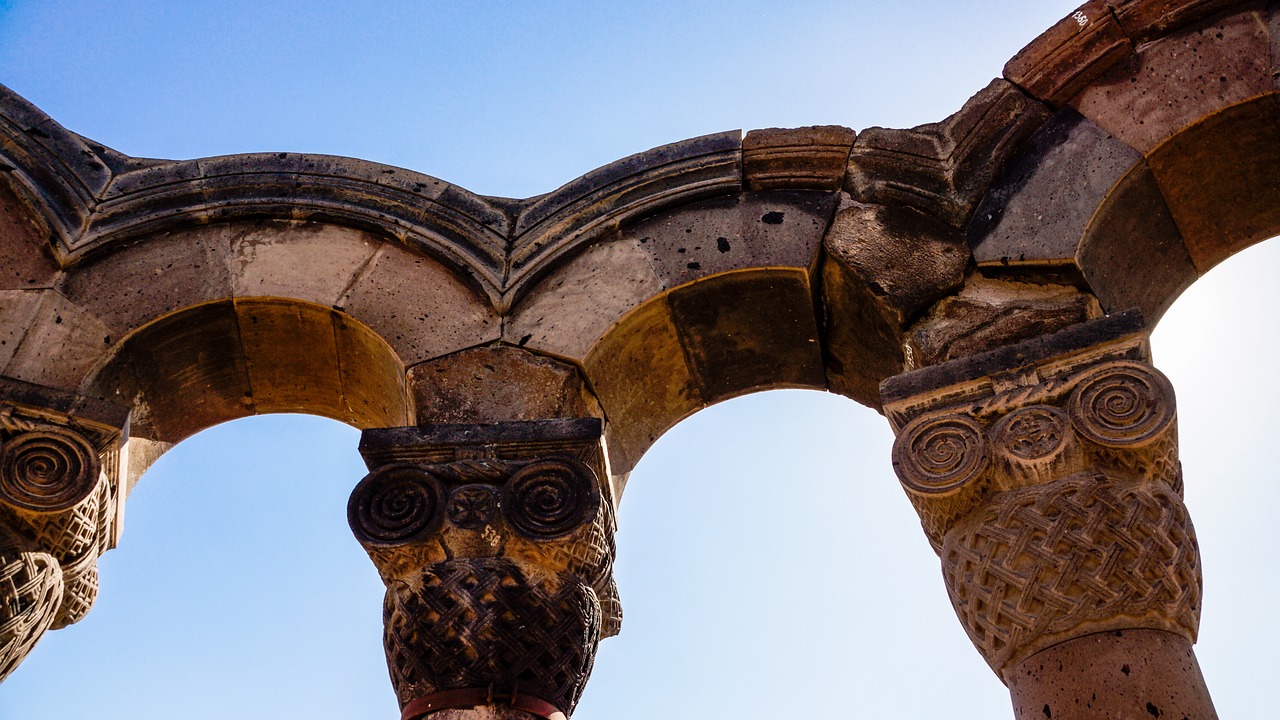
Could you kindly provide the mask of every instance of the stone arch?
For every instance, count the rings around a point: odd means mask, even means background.
[[[827,127],[720,133],[656,148],[597,169],[543,196],[521,200],[486,198],[409,171],[342,158],[271,153],[176,162],[129,158],[72,133],[7,91],[0,93],[0,153],[12,241],[0,250],[18,272],[3,274],[0,426],[6,446],[57,439],[80,449],[91,493],[51,518],[20,503],[5,505],[3,549],[15,563],[43,555],[47,590],[63,565],[79,591],[76,614],[39,602],[11,663],[53,622],[73,621],[92,601],[92,562],[114,542],[124,479],[118,454],[128,438],[170,443],[205,425],[256,411],[303,409],[369,426],[360,446],[372,471],[353,494],[351,526],[388,583],[388,654],[406,717],[496,701],[549,718],[573,709],[599,637],[617,632],[621,609],[611,581],[613,506],[626,473],[661,432],[702,406],[755,390],[781,386],[828,389],[884,411],[898,436],[894,465],[944,563],[958,613],[994,671],[1014,687],[1016,713],[1027,718],[1066,684],[1017,669],[1042,652],[1087,675],[1070,648],[1106,635],[1115,653],[1162,662],[1188,657],[1198,625],[1199,573],[1178,463],[1172,390],[1151,365],[1147,331],[1179,292],[1224,256],[1277,231],[1276,4],[1222,0],[1093,0],[1035,40],[951,118],[906,130]],[[533,641],[523,620],[499,631],[503,643],[556,648],[552,667],[480,668],[481,680],[439,681],[431,618],[412,609],[444,596],[453,605],[492,602],[479,586],[506,587],[504,621],[551,606],[581,608]],[[1049,572],[1093,572],[1050,565],[1087,545],[1175,549],[1152,570],[1153,552],[1134,558],[1133,576],[1168,571],[1162,582],[1133,584],[1104,572],[1037,586],[1037,577],[964,570],[1006,561],[1008,539],[1075,512],[1095,514],[1112,535],[1024,558]],[[422,490],[421,526],[408,535],[380,526],[372,496]],[[1196,669],[1184,663],[1140,670],[1163,687],[1193,687],[1189,716],[1209,706]],[[1051,610],[987,617],[1018,582]],[[1072,593],[1080,584],[1111,589],[1115,606],[1104,613]],[[1136,435],[1122,424],[1126,398],[1151,412]],[[1142,513],[1142,523],[1119,528],[1116,507]],[[308,348],[301,362],[271,344],[279,340]],[[23,467],[42,477],[58,464],[44,457]],[[491,647],[474,658],[496,663]]]
[[[1280,231],[1277,217],[1275,38],[1274,10],[1257,3],[1131,3],[1082,9],[1088,25],[1069,17],[1031,43],[1005,67],[1005,76],[1052,111],[994,181],[966,229],[978,269],[991,275],[1063,282],[1090,289],[1107,313],[1137,306],[1153,325],[1181,291],[1225,256]]]
[[[333,308],[279,297],[216,301],[188,307],[146,324],[120,342],[84,382],[86,396],[131,407],[130,439],[146,442],[159,451],[213,425],[249,415],[282,412],[316,414],[362,428],[406,424],[412,416],[411,399],[405,387],[403,364],[389,344],[363,323]],[[144,465],[130,467],[131,482],[141,475]],[[149,464],[155,452],[138,459]]]

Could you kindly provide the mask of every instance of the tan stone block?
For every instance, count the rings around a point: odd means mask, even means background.
[[[28,330],[3,372],[7,376],[63,390],[73,390],[78,387],[88,371],[112,345],[112,332],[95,317],[54,290],[45,290],[38,308],[29,321]]]
[[[133,246],[118,251],[70,271],[61,284],[62,291],[71,299],[99,317],[117,337],[137,329],[155,319],[197,304],[231,297],[230,273],[227,264],[230,246],[230,228],[226,225],[212,225],[165,233]]]
[[[501,332],[500,321],[495,311],[479,290],[433,259],[395,245],[384,245],[340,301],[339,307],[369,327],[388,342],[406,366],[497,340]]]
[[[1183,129],[1218,110],[1273,90],[1268,21],[1262,9],[1219,18],[1204,27],[1185,30],[1140,47],[1137,52],[1091,83],[1070,102],[1081,113],[1134,148],[1147,153]]]
[[[595,343],[628,312],[659,294],[664,288],[652,267],[649,255],[634,238],[625,238],[593,244],[542,280],[516,308],[505,323],[503,338],[506,342],[576,360],[584,358]]]
[[[307,412],[346,421],[350,419],[343,400],[342,383],[337,350],[329,308],[277,299],[236,301],[235,311],[244,360],[256,413]]]
[[[207,427],[256,413],[233,302],[225,301],[201,305],[161,319],[128,338],[117,350],[113,358],[96,375],[85,390],[89,396],[134,406],[130,431],[144,438],[165,443],[175,443]]]
[[[1161,146],[1150,157],[1151,170],[1185,242],[1187,250],[1197,270],[1203,273],[1238,250],[1280,233],[1280,103],[1274,95],[1232,107],[1210,117]]]
[[[633,311],[595,346],[583,363],[608,420],[606,435],[612,471],[618,475],[629,472],[652,443],[680,419],[702,408],[706,404],[690,371],[665,298],[659,298]]]
[[[364,231],[326,223],[286,221],[261,221],[234,225],[231,230],[231,252],[229,258],[232,291],[236,297],[288,297],[332,307],[381,245],[378,239]]]
[[[412,424],[411,402],[406,387],[405,369],[391,347],[366,326],[344,314],[335,312],[331,316],[333,331],[336,341],[344,402],[352,424],[363,429],[371,427],[394,427]]]
[[[415,366],[409,370],[409,381],[415,401],[417,424],[469,423],[473,424],[558,418],[598,416],[598,411],[575,366],[510,346],[495,346],[468,350]]]
[[[773,191],[753,193],[696,202],[646,220],[624,230],[623,237],[635,239],[649,254],[655,271],[667,289],[696,280],[727,272],[760,267],[786,267],[806,270],[814,266],[820,244],[838,201],[838,194],[813,191]]]
[[[789,387],[827,389],[812,290],[806,270],[763,269],[751,272],[728,273],[673,291],[668,300],[685,355],[705,401],[710,403],[761,390]]]

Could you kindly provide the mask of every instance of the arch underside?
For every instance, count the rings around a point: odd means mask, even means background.
[[[346,158],[271,153],[182,161],[129,158],[69,131],[6,89],[0,96],[0,376],[129,407],[135,436],[169,444],[214,423],[257,412],[309,411],[368,428],[471,418],[481,423],[544,414],[603,416],[613,471],[624,475],[659,435],[689,413],[723,399],[775,386],[828,389],[878,409],[880,382],[908,369],[1014,340],[1136,306],[1153,325],[1181,291],[1228,255],[1280,231],[1280,113],[1274,57],[1279,25],[1270,6],[1256,2],[1094,2],[1085,21],[1070,16],[1032,42],[954,116],[908,130],[827,126],[721,133],[658,147],[595,170],[546,195],[520,200],[485,197],[416,172]]]

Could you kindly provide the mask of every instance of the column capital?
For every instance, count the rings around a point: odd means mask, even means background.
[[[899,376],[885,383],[885,411],[897,435],[893,451],[893,466],[942,561],[944,578],[955,609],[976,647],[1002,679],[1023,660],[1057,643],[1096,632],[1141,628],[1165,630],[1195,641],[1200,612],[1201,570],[1194,529],[1181,497],[1182,477],[1178,456],[1175,397],[1169,381],[1151,365],[1147,335],[1138,315],[1126,315],[1087,322],[1061,333]]]
[[[123,517],[128,410],[102,402],[92,402],[63,392],[7,378],[0,378],[0,681],[17,666],[47,629],[57,629],[77,622],[86,615],[98,595],[97,560],[101,554],[117,545]]]
[[[354,489],[347,511],[352,530],[379,570],[388,589],[384,615],[388,664],[406,720],[449,708],[503,704],[527,713],[543,707],[545,717],[571,713],[588,678],[599,638],[617,634],[622,614],[612,574],[615,516],[601,421],[593,417],[366,430],[359,447],[371,471]]]

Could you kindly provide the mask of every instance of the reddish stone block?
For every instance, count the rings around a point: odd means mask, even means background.
[[[1042,34],[1025,47],[1004,66],[1004,77],[1034,96],[1054,106],[1061,106],[1079,91],[1130,53],[1133,47],[1103,0],[1091,0]]]
[[[1146,154],[1152,152],[1158,145],[1201,119],[1231,105],[1273,91],[1273,83],[1268,18],[1263,10],[1255,9],[1221,17],[1210,24],[1178,32],[1143,46],[1075,96],[1070,104],[1107,131]]]

